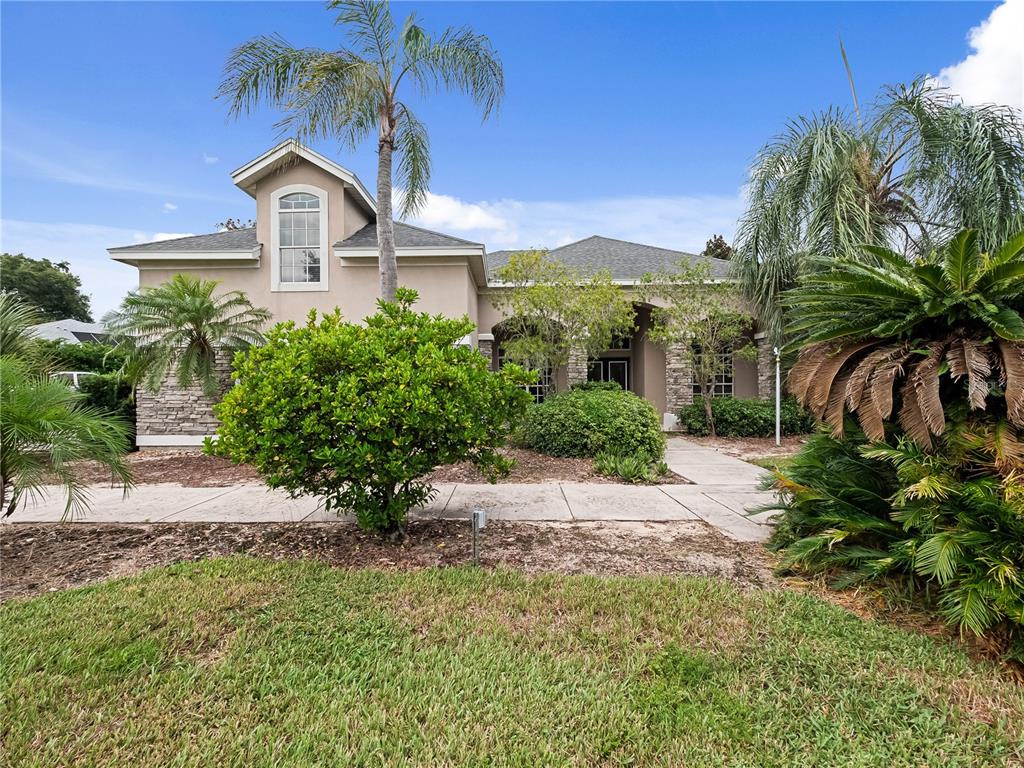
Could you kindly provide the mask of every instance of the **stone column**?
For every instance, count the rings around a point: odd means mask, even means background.
[[[764,400],[773,400],[775,393],[775,358],[772,344],[765,333],[759,333],[754,336],[757,349],[757,378],[758,398]]]
[[[685,405],[693,403],[693,375],[692,368],[685,343],[670,344],[665,351],[665,376],[666,412],[663,416],[663,427],[667,430],[676,429],[678,411]]]
[[[566,367],[566,378],[567,386],[572,387],[574,384],[586,382],[588,378],[588,361],[587,356],[583,350],[575,349],[570,353],[569,360]]]
[[[478,349],[487,361],[489,366],[493,369],[494,365],[493,359],[494,339],[493,334],[487,333],[480,333],[478,336]]]

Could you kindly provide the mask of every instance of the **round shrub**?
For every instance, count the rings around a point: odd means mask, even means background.
[[[657,413],[648,401],[628,391],[601,389],[595,390],[577,389],[550,397],[541,403],[530,407],[520,434],[523,444],[548,455],[574,457],[591,457],[605,451],[620,455],[639,455],[655,461],[664,455],[665,440]]]
[[[712,398],[712,409],[717,435],[721,437],[769,437],[774,435],[775,425],[775,408],[773,400],[752,400],[729,398]],[[787,435],[810,433],[816,431],[817,423],[813,415],[799,405],[794,398],[786,397],[781,400],[781,432]],[[686,433],[703,436],[708,434],[702,400],[696,397],[694,403],[683,407],[678,414],[679,425]]]

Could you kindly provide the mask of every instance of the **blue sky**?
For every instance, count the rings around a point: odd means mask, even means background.
[[[415,10],[427,30],[465,23],[490,36],[504,63],[507,91],[500,114],[483,125],[469,102],[457,95],[440,95],[417,107],[431,133],[434,167],[431,202],[417,221],[424,225],[481,240],[491,248],[553,246],[594,233],[697,251],[713,233],[732,234],[748,166],[758,149],[793,116],[851,102],[836,38],[842,34],[863,101],[883,86],[953,67],[973,53],[967,34],[993,14],[995,3],[422,3],[393,5],[396,17]],[[111,308],[134,283],[135,270],[109,262],[103,248],[174,234],[206,232],[226,216],[254,216],[253,200],[231,185],[229,172],[277,142],[273,112],[229,122],[224,105],[213,98],[229,50],[254,35],[277,32],[294,44],[337,48],[342,35],[320,3],[2,3],[2,250],[71,261],[100,313]],[[326,142],[316,148],[356,172],[372,189],[376,148],[371,140],[352,153]]]

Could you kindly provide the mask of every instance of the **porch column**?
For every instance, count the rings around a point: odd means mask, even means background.
[[[493,352],[494,338],[493,334],[487,333],[480,333],[478,336],[478,349],[487,361],[489,366],[493,368]]]
[[[665,377],[666,411],[663,417],[663,427],[667,430],[675,429],[678,421],[678,411],[685,405],[693,403],[693,378],[692,367],[688,358],[686,345],[678,343],[669,345],[665,351]]]
[[[775,358],[773,350],[773,345],[764,332],[755,334],[755,340],[757,351],[757,386],[758,398],[764,400],[773,400],[775,385]]]
[[[588,362],[587,357],[584,351],[579,349],[573,349],[570,355],[566,368],[566,382],[569,387],[575,384],[586,382],[588,377]]]

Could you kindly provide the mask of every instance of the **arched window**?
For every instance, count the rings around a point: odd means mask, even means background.
[[[327,192],[316,187],[296,184],[284,187],[274,191],[271,196],[271,229],[272,291],[314,291],[327,290],[328,266],[328,227]]]
[[[321,283],[322,256],[320,238],[320,201],[317,196],[306,193],[294,193],[282,197],[279,202],[279,213],[280,279],[282,283]]]

